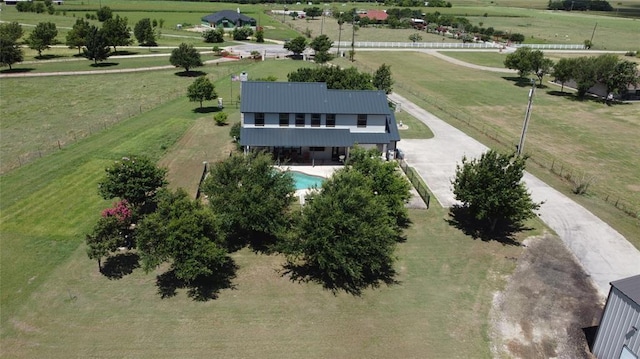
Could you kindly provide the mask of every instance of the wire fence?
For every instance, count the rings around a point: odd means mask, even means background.
[[[413,168],[408,165],[403,159],[396,159],[405,174],[420,196],[423,200],[429,210],[430,202],[430,195],[427,188],[422,179]]]
[[[173,100],[185,94],[185,90],[178,90],[152,98],[145,99],[144,103],[114,110],[113,114],[107,114],[98,119],[93,119],[90,123],[74,125],[72,129],[60,134],[58,138],[49,141],[45,140],[35,148],[14,156],[2,155],[2,163],[0,169],[0,174],[3,174],[62,149],[83,139],[107,129],[123,121],[151,110],[165,103]]]

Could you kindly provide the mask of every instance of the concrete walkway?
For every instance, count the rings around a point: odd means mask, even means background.
[[[530,174],[525,172],[524,180],[532,194],[533,200],[537,202],[544,201],[539,211],[540,217],[551,229],[555,231],[575,256],[595,283],[602,297],[606,297],[609,290],[609,282],[630,276],[640,274],[640,252],[621,235],[607,224],[578,204]],[[447,208],[456,203],[452,190],[451,181],[455,174],[456,164],[461,162],[462,156],[477,157],[489,149],[477,141],[401,96],[392,93],[389,98],[393,101],[401,104],[401,108],[430,127],[434,134],[434,138],[426,140],[403,140],[398,144],[405,154],[406,161],[418,171],[440,204]]]

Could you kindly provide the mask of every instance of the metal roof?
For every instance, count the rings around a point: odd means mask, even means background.
[[[385,92],[378,90],[332,90],[327,88],[325,83],[306,82],[269,82],[247,81],[242,83],[241,101],[241,112],[280,113],[324,113],[347,114],[391,114]]]
[[[247,16],[236,11],[230,10],[223,10],[218,12],[208,15],[202,18],[202,20],[211,23],[217,23],[222,20],[226,19],[236,24],[239,19],[246,23],[255,23],[256,21],[255,19]]]
[[[252,128],[241,128],[240,141],[241,145],[256,146],[306,147],[350,147],[357,143],[362,144],[370,144],[389,143],[393,140],[389,133],[352,133],[347,129],[329,129],[307,128],[271,128],[256,127]]]
[[[640,305],[640,275],[634,276],[611,282],[610,284],[621,292],[628,297],[637,304]]]

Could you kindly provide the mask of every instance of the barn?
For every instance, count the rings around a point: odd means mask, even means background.
[[[630,277],[615,281],[610,283],[611,287],[599,327],[595,339],[593,346],[593,354],[599,359],[639,359],[640,353],[640,275]]]

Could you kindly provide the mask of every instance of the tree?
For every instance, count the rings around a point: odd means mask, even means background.
[[[307,46],[307,41],[304,36],[299,36],[287,42],[286,41],[283,47],[285,49],[294,53],[294,55],[298,56],[302,53],[303,53]]]
[[[452,182],[454,193],[457,200],[463,203],[462,207],[477,220],[486,221],[489,231],[493,232],[499,223],[505,226],[519,226],[526,220],[536,216],[535,212],[541,204],[533,202],[522,179],[527,157],[520,157],[516,153],[502,154],[490,149],[478,159],[469,160],[463,156],[462,163],[457,165],[455,178]]]
[[[328,52],[334,43],[325,35],[320,35],[312,40],[308,47],[313,49],[315,53],[315,63],[324,63],[329,61],[334,57]]]
[[[92,233],[86,235],[85,240],[87,247],[87,253],[89,258],[97,261],[100,272],[102,271],[101,260],[102,258],[107,256],[112,252],[116,251],[123,241],[123,238],[121,222],[115,217],[101,217],[94,227]]]
[[[589,48],[590,50],[593,45],[592,41],[587,39],[588,40],[584,40],[584,48],[588,50]]]
[[[512,33],[509,37],[509,41],[517,43],[521,43],[525,40],[525,36],[523,34],[517,33]]]
[[[187,73],[191,68],[196,67],[203,66],[199,52],[196,50],[192,44],[181,43],[178,48],[172,50],[170,58],[170,62],[173,66],[178,67],[183,67]]]
[[[261,26],[257,28],[256,33],[256,42],[259,43],[264,43],[264,30]]]
[[[584,98],[588,90],[592,87],[597,83],[597,74],[596,63],[595,58],[591,57],[580,57],[575,59],[575,65],[573,73],[573,78],[576,83],[577,90],[577,94],[579,98]]]
[[[23,61],[23,52],[18,43],[17,42],[19,38],[23,36],[23,31],[21,25],[15,21],[11,23],[0,23],[0,66],[8,66],[11,70],[13,64]]]
[[[422,36],[418,33],[414,33],[409,36],[409,40],[413,42],[413,43],[418,42],[422,40]]]
[[[313,192],[307,196],[298,227],[291,240],[283,246],[288,262],[287,268],[301,268],[299,272],[323,283],[325,287],[333,290],[342,289],[353,294],[360,294],[362,289],[368,286],[376,286],[381,280],[387,282],[391,280],[393,275],[394,252],[396,243],[392,220],[387,214],[385,204],[374,194],[372,180],[360,172],[350,168],[344,168],[337,171],[324,182],[319,192]]]
[[[218,97],[215,92],[214,85],[204,76],[200,76],[189,86],[187,92],[188,97],[191,102],[200,102],[200,108],[202,108],[202,104],[204,100],[211,100]]]
[[[136,236],[138,248],[142,265],[146,272],[154,269],[164,262],[171,261],[171,269],[177,278],[191,284],[203,277],[210,277],[222,268],[229,260],[227,252],[222,246],[223,242],[219,234],[217,222],[212,212],[206,208],[198,201],[191,200],[184,190],[179,189],[174,193],[165,190],[160,193],[157,210],[153,213],[146,216],[139,224]]]
[[[146,212],[145,206],[154,204],[156,194],[158,190],[165,187],[168,183],[165,179],[166,169],[158,168],[148,157],[142,156],[129,156],[115,162],[110,166],[105,169],[106,173],[106,177],[99,182],[99,193],[104,199],[119,198],[127,201],[135,211],[141,212]]]
[[[610,54],[603,54],[594,59],[593,58],[596,74],[597,82],[601,83],[606,86],[607,94],[612,93],[624,93],[629,85],[638,85],[638,71],[635,63],[624,60],[621,61],[616,55]]]
[[[49,22],[41,22],[43,23],[38,23],[34,30],[32,31],[27,40],[30,48],[38,51],[38,56],[41,57],[42,55],[42,51],[50,48],[50,45],[53,44],[58,33],[55,23]]]
[[[134,35],[141,46],[157,46],[157,44],[154,30],[152,26],[150,18],[143,18],[135,24],[134,31]]]
[[[202,186],[202,192],[207,195],[211,209],[221,221],[223,231],[228,234],[230,247],[252,243],[255,248],[263,248],[281,236],[289,222],[289,206],[295,199],[294,193],[295,189],[293,180],[290,174],[279,170],[273,167],[273,161],[270,154],[252,152],[246,155],[242,154],[235,154],[225,160],[212,166],[209,175]]]
[[[328,89],[343,89],[366,90],[370,90],[374,89],[371,75],[367,73],[361,73],[354,67],[343,69],[336,67],[318,67],[314,68],[301,68],[287,75],[289,82],[326,82]]]
[[[123,18],[118,15],[114,18],[110,18],[105,21],[102,26],[102,30],[105,37],[109,46],[113,46],[114,52],[117,51],[117,46],[129,46],[132,42],[130,33],[131,31],[127,24],[129,20],[125,17]]]
[[[537,76],[541,84],[544,76],[550,72],[553,65],[553,61],[544,57],[543,51],[537,50],[533,50],[528,47],[521,47],[514,52],[506,56],[504,63],[507,68],[518,70],[518,74],[522,79],[532,72]]]
[[[80,54],[82,49],[87,43],[87,39],[91,26],[88,21],[81,18],[78,18],[70,31],[66,34],[66,45],[70,48],[78,48],[78,54]]]
[[[372,80],[373,86],[379,90],[383,90],[387,94],[391,93],[392,91],[393,80],[391,76],[390,66],[383,63],[375,72]]]
[[[110,55],[110,48],[106,38],[104,34],[103,30],[99,29],[95,26],[91,26],[89,30],[86,38],[86,42],[84,50],[84,55],[87,59],[94,60],[94,64],[96,64],[100,61],[106,60]]]
[[[356,146],[350,153],[349,159],[347,165],[359,172],[371,180],[371,188],[378,199],[380,199],[385,206],[386,210],[386,215],[393,219],[394,229],[398,237],[401,237],[403,230],[409,226],[410,222],[407,208],[405,206],[411,197],[410,190],[411,187],[408,181],[399,172],[397,163],[393,161],[386,161],[381,158],[381,153],[376,149],[365,150],[364,148]]]
[[[313,7],[304,8],[303,11],[305,12],[306,16],[311,17],[312,21],[314,18],[322,15],[322,9],[316,6],[315,6]]]
[[[111,9],[107,6],[103,6],[96,11],[96,14],[98,21],[103,22],[108,21],[106,20],[112,19],[113,14]]]
[[[563,92],[564,84],[568,81],[572,79],[573,77],[574,70],[576,66],[575,59],[569,58],[562,58],[554,65],[552,74],[557,82],[561,82],[561,92]]]
[[[241,40],[246,40],[251,36],[253,35],[253,30],[249,27],[236,27],[232,32],[232,36],[234,40],[243,41]]]
[[[202,35],[204,39],[204,42],[209,43],[220,43],[224,42],[224,29],[222,28],[218,28],[216,29],[212,29],[205,31]]]
[[[549,74],[552,70],[554,64],[552,59],[546,58],[543,57],[542,52],[538,51],[540,54],[535,56],[532,62],[532,70],[538,78],[540,86],[542,85],[542,81],[545,75]]]

